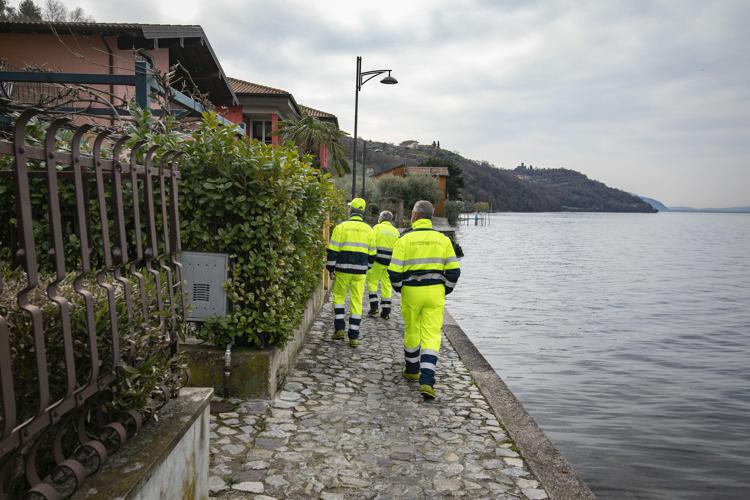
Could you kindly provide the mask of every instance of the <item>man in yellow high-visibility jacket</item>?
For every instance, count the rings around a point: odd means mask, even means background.
[[[404,324],[404,345],[405,367],[402,373],[407,380],[419,380],[419,391],[425,399],[433,399],[437,396],[434,387],[436,367],[440,345],[444,313],[445,295],[452,292],[460,275],[460,267],[450,239],[432,228],[433,204],[423,200],[415,204],[412,213],[412,228],[401,236],[394,246],[392,257],[388,270],[393,287],[402,297],[402,312]]]
[[[368,314],[375,317],[378,313],[378,284],[381,283],[381,293],[380,302],[382,306],[381,318],[385,319],[389,318],[391,308],[392,286],[387,271],[391,258],[393,247],[400,235],[399,231],[392,225],[393,215],[390,211],[382,211],[379,217],[379,222],[374,228],[377,254],[375,262],[367,275],[367,283],[369,294],[370,310]]]
[[[335,314],[333,339],[343,339],[345,324],[345,303],[347,292],[350,294],[349,343],[351,347],[357,347],[360,343],[359,338],[366,273],[373,263],[376,255],[375,236],[373,229],[362,220],[366,205],[362,198],[354,198],[350,203],[350,219],[335,226],[327,250],[327,268],[334,279],[332,294]]]

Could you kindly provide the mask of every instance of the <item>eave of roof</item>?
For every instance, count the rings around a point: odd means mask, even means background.
[[[382,175],[387,174],[394,170],[403,168],[405,174],[409,174],[411,169],[420,169],[416,171],[418,172],[423,171],[423,169],[440,170],[440,173],[435,174],[441,176],[449,176],[449,170],[447,166],[445,167],[421,166],[413,165],[409,166],[402,164],[384,170],[373,175],[373,177],[378,177]]]
[[[338,120],[336,115],[300,104],[300,109],[309,115],[320,120],[333,122],[339,128]]]
[[[292,93],[288,91],[264,85],[262,85],[232,77],[228,77],[228,81],[233,90],[238,97],[276,98],[287,98],[298,115],[301,115],[300,107],[296,101]]]
[[[173,49],[177,60],[188,59],[200,66],[207,61],[214,67],[205,76],[197,74],[190,74],[202,92],[209,92],[212,103],[219,105],[230,105],[237,104],[237,100],[218,59],[210,44],[204,31],[200,25],[174,25],[127,23],[50,22],[44,21],[1,21],[0,26],[0,33],[40,33],[49,34],[110,35],[132,38],[122,43],[132,43],[133,48],[143,48],[154,49],[162,47]],[[195,51],[195,47],[202,47],[206,49],[208,57],[201,58]],[[185,40],[197,40],[194,45],[186,47]],[[139,39],[148,42],[151,47],[136,43]]]
[[[397,169],[404,168],[407,166],[403,164],[401,165],[397,165],[386,169],[377,173],[373,174],[372,178],[373,177],[377,177],[380,176],[384,174],[387,174],[392,171]]]

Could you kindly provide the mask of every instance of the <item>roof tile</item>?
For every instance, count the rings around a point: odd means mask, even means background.
[[[236,94],[262,94],[286,96],[292,95],[288,91],[246,81],[231,77],[228,77],[228,81],[231,87]]]
[[[326,118],[333,119],[337,118],[336,115],[309,107],[304,105],[300,105],[300,109],[307,113],[309,115],[315,118]]]

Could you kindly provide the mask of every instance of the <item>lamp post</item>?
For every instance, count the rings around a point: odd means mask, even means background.
[[[355,108],[354,127],[353,150],[352,179],[352,198],[356,197],[356,170],[357,148],[357,142],[358,132],[357,128],[358,120],[358,96],[362,86],[376,76],[388,73],[380,82],[387,85],[398,84],[397,80],[391,76],[391,70],[387,69],[362,72],[361,67],[362,58],[358,55],[356,63]],[[365,173],[363,170],[363,195],[364,193],[364,181]]]

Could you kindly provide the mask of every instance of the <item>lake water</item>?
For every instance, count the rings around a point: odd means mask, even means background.
[[[750,214],[545,214],[495,214],[487,227],[461,227],[458,238],[465,252],[460,283],[448,300],[448,309],[551,439],[601,499],[750,498]]]

